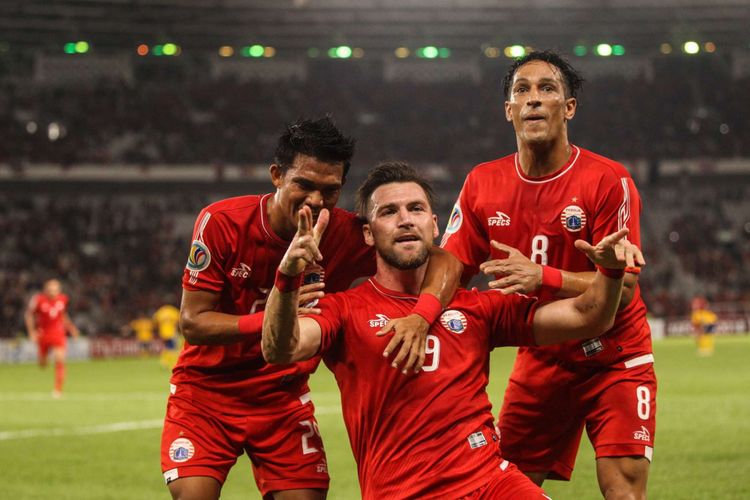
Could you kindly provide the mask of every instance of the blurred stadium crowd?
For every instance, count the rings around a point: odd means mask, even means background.
[[[151,165],[175,165],[270,164],[281,122],[332,111],[341,128],[359,139],[350,185],[355,185],[365,169],[384,158],[406,159],[418,167],[433,163],[444,166],[451,175],[439,182],[441,227],[458,193],[465,174],[474,164],[515,151],[514,137],[503,116],[500,85],[467,82],[388,83],[372,77],[373,70],[365,65],[351,65],[346,73],[321,64],[312,68],[307,85],[296,82],[252,82],[194,77],[144,80],[134,87],[114,82],[62,87],[35,86],[12,80],[0,82],[0,162],[12,166],[19,178],[38,164],[124,164],[147,169]],[[29,195],[6,193],[0,199],[0,229],[5,238],[0,259],[0,285],[3,290],[0,336],[12,336],[23,332],[22,316],[28,297],[48,277],[61,277],[71,300],[71,317],[85,334],[115,333],[138,314],[151,314],[161,303],[179,304],[181,272],[187,255],[192,224],[199,208],[223,194],[193,187],[156,195],[129,189],[127,194],[79,194],[66,190]],[[750,95],[745,91],[750,79],[732,79],[728,68],[719,66],[710,71],[696,64],[657,65],[651,78],[597,77],[585,83],[577,118],[572,123],[572,142],[619,160],[644,160],[649,167],[661,159],[750,157]],[[693,294],[705,294],[713,301],[750,302],[750,224],[750,183],[727,177],[678,177],[679,182],[662,178],[650,167],[639,185],[644,202],[642,225],[648,267],[641,276],[642,290],[652,315],[661,316],[687,315]],[[250,192],[270,191],[269,182]]]

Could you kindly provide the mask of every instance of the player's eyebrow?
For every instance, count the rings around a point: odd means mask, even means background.
[[[307,178],[298,176],[292,178],[292,182],[294,182],[307,188],[314,188],[323,191],[333,189],[339,189],[343,186],[341,182],[319,183],[314,182]]]

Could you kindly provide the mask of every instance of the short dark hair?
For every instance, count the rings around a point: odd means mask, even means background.
[[[274,162],[281,167],[282,173],[286,172],[293,164],[296,155],[301,154],[313,157],[323,162],[330,163],[343,163],[344,169],[343,176],[345,177],[350,167],[356,141],[353,137],[345,136],[335,125],[330,114],[314,120],[301,118],[292,124],[287,124],[284,132],[279,138],[274,158]]]
[[[533,51],[518,59],[510,66],[503,80],[503,91],[506,100],[509,99],[511,87],[515,73],[520,67],[529,62],[537,60],[546,62],[558,68],[562,75],[567,97],[576,97],[577,93],[581,88],[584,81],[583,77],[570,65],[570,63],[557,53],[550,50]]]
[[[404,183],[413,182],[419,185],[424,191],[431,208],[434,210],[435,193],[429,182],[407,163],[399,161],[387,161],[379,164],[369,172],[367,177],[358,188],[356,195],[356,204],[357,210],[361,218],[367,220],[368,204],[369,200],[374,191],[380,186],[391,183]]]

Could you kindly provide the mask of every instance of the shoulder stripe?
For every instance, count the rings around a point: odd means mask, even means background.
[[[626,227],[629,221],[630,217],[630,192],[628,186],[628,179],[625,177],[620,178],[620,179],[623,190],[623,200],[618,210],[618,231]]]
[[[198,227],[197,233],[196,235],[196,239],[203,241],[203,232],[211,216],[211,213],[207,211],[204,215]]]

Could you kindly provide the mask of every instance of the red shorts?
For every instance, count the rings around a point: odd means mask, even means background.
[[[242,416],[217,413],[193,398],[170,395],[168,403],[161,443],[161,467],[167,483],[181,477],[200,476],[212,477],[223,484],[230,469],[245,451],[250,457],[257,486],[264,497],[275,491],[294,489],[328,489],[329,481],[326,458],[314,413],[314,407],[308,396],[295,400],[285,407],[263,407]]]
[[[514,465],[510,463],[507,460],[502,462],[496,474],[483,486],[468,495],[464,496],[459,500],[493,500],[502,499],[525,500],[538,500],[549,499],[541,488],[534,483]]]
[[[66,348],[66,337],[63,336],[61,337],[56,336],[52,337],[40,336],[37,341],[38,347],[38,354],[40,358],[46,358],[51,348],[56,347]]]
[[[523,371],[519,370],[518,359],[505,394],[498,424],[501,436],[502,455],[526,472],[549,472],[549,479],[569,480],[573,469],[584,425],[597,457],[643,456],[651,461],[655,432],[656,394],[657,385],[651,355],[640,356],[607,368],[590,371],[575,370],[526,354],[522,361]]]

